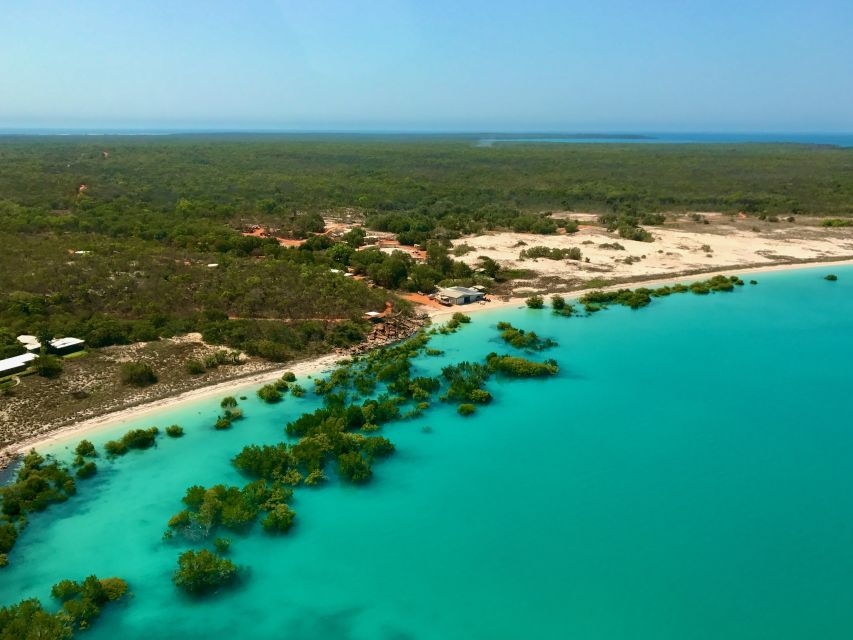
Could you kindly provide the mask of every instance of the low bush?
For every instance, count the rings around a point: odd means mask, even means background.
[[[208,593],[235,580],[237,576],[238,568],[233,562],[205,549],[198,551],[188,550],[180,555],[178,561],[178,567],[172,578],[173,582],[178,588],[190,593],[197,594]]]
[[[142,387],[149,386],[156,383],[158,379],[153,369],[148,363],[140,362],[130,362],[122,365],[120,372],[120,379],[122,384]]]
[[[272,384],[267,384],[260,388],[257,392],[258,397],[265,402],[270,403],[276,403],[281,401],[283,397],[282,393]]]
[[[544,306],[544,300],[542,296],[538,295],[534,295],[526,299],[526,304],[528,308],[535,309],[542,309]]]
[[[470,403],[463,403],[458,406],[457,411],[461,416],[467,417],[475,413],[476,409],[475,405]]]

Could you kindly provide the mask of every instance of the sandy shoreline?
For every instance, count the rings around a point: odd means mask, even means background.
[[[337,354],[330,354],[294,363],[282,368],[191,390],[174,396],[112,412],[93,418],[11,445],[0,451],[0,457],[13,457],[33,448],[59,444],[94,432],[137,421],[148,415],[165,411],[181,404],[235,393],[239,390],[266,383],[278,378],[286,371],[291,371],[300,377],[315,374],[332,367],[345,356]],[[721,273],[739,276],[762,273],[853,265],[853,258],[834,261],[807,262],[746,267],[719,268],[705,272],[663,277],[653,277],[601,288],[607,290],[669,284],[699,280]],[[458,310],[469,315],[504,308],[524,306],[526,297],[512,297],[483,304],[437,309],[433,307],[419,307],[427,312],[433,322],[444,322]],[[581,289],[565,293],[566,298],[575,299],[594,289]]]
[[[239,390],[268,383],[281,377],[285,372],[290,371],[299,377],[315,374],[330,368],[346,357],[338,354],[329,354],[319,357],[292,363],[284,367],[187,391],[173,396],[141,404],[95,417],[9,446],[0,451],[0,457],[13,457],[34,448],[58,444],[106,429],[140,420],[147,415],[166,411],[182,404],[227,395],[233,395]]]
[[[668,284],[685,283],[706,279],[718,274],[737,276],[785,271],[825,268],[829,266],[853,266],[853,257],[839,260],[816,261],[748,267],[717,268],[699,273],[693,273],[661,277],[650,277],[597,288],[589,288],[560,292],[567,300],[574,300],[589,292],[597,290],[609,291],[618,289],[668,285]],[[524,306],[527,296],[517,296],[488,302],[484,304],[475,304],[462,307],[450,307],[439,309],[431,307],[421,307],[430,317],[433,322],[447,321],[454,313],[461,311],[468,315],[503,308]],[[547,299],[547,293],[542,296]]]

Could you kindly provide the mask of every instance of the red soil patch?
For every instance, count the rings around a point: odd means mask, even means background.
[[[417,304],[441,309],[445,309],[441,304],[425,295],[414,293],[401,295],[400,297],[413,303]]]

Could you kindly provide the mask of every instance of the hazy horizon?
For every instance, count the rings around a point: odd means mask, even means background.
[[[853,132],[853,41],[848,36],[853,6],[836,0],[825,0],[805,6],[793,0],[738,2],[728,0],[705,6],[687,6],[662,0],[637,5],[626,0],[589,3],[548,0],[531,5],[475,0],[422,4],[409,1],[346,2],[335,0],[310,6],[285,0],[255,0],[237,6],[223,1],[118,5],[99,0],[82,0],[72,5],[55,0],[5,6],[0,33],[0,83],[8,90],[0,104],[0,129],[158,129],[235,131],[364,132],[596,132]]]

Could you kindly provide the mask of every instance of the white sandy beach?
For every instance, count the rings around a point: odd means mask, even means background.
[[[597,288],[590,288],[575,290],[563,295],[568,299],[576,299],[591,291],[598,290],[608,291],[626,288],[633,288],[692,282],[706,279],[718,274],[742,276],[773,272],[809,269],[825,269],[835,266],[853,266],[853,258],[835,261],[786,264],[778,265],[742,268],[734,267],[729,269],[723,268],[711,271],[695,274],[657,278],[653,277],[646,279]],[[462,307],[449,307],[440,309],[433,307],[421,307],[430,317],[433,322],[443,322],[450,318],[454,313],[461,311],[468,315],[481,312],[510,307],[519,307],[525,305],[527,296],[514,296],[509,298],[495,299],[483,304],[473,304]]]
[[[151,415],[164,412],[183,404],[226,395],[236,395],[240,390],[249,389],[278,379],[286,372],[290,371],[300,378],[322,372],[333,367],[343,357],[337,354],[330,354],[294,363],[285,367],[235,380],[231,380],[192,390],[170,397],[138,405],[82,421],[10,446],[0,451],[0,455],[14,456],[34,448],[56,445],[103,430],[134,422]]]

